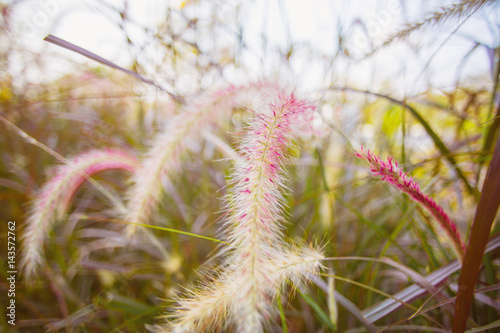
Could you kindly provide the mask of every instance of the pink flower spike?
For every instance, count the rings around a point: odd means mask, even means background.
[[[461,239],[461,236],[455,224],[439,205],[429,196],[422,192],[418,184],[399,167],[392,157],[388,157],[386,162],[371,152],[361,147],[360,151],[355,152],[356,156],[370,163],[371,170],[374,176],[380,177],[381,180],[391,184],[410,196],[414,200],[423,205],[436,219],[445,231],[452,242],[460,260],[462,260],[464,255],[465,247]]]
[[[43,244],[50,231],[53,223],[62,219],[69,207],[75,193],[88,177],[100,172],[110,170],[124,170],[133,173],[139,168],[139,162],[134,155],[123,151],[110,149],[101,151],[93,150],[76,156],[57,168],[55,176],[47,183],[43,187],[32,203],[32,211],[28,219],[23,245],[21,265],[28,278],[36,274],[37,270],[43,259]]]
[[[279,94],[267,106],[255,112],[239,148],[241,158],[237,160],[229,182],[233,185],[228,202],[228,218],[225,222],[225,235],[229,244],[230,254],[227,258],[216,281],[180,300],[173,320],[164,332],[208,332],[217,331],[222,327],[228,327],[227,321],[235,325],[235,331],[243,333],[263,333],[266,319],[274,317],[272,302],[288,281],[298,284],[322,268],[318,261],[324,257],[319,251],[287,247],[283,240],[282,227],[284,217],[286,182],[286,166],[293,160],[286,152],[294,143],[294,128],[302,126],[314,108],[308,104],[298,100],[292,95]]]
[[[264,97],[268,91],[272,92],[280,88],[275,84],[263,81],[240,86],[231,86],[217,91],[201,98],[194,103],[185,105],[183,111],[168,122],[162,132],[157,135],[142,163],[142,167],[134,174],[132,187],[128,191],[128,210],[122,219],[132,222],[126,228],[127,237],[131,237],[141,230],[136,224],[149,224],[154,218],[160,201],[164,195],[163,190],[164,184],[181,172],[183,159],[190,143],[201,141],[208,124],[214,127],[218,127],[230,118],[232,109],[236,105],[246,102],[250,97],[259,96]]]

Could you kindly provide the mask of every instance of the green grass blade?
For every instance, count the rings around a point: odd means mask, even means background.
[[[492,123],[487,129],[484,136],[484,140],[482,150],[483,156],[480,160],[480,165],[481,167],[484,162],[485,158],[490,150],[497,134],[498,130],[500,127],[500,104],[496,109],[495,115]],[[497,94],[493,94],[494,97]]]
[[[305,294],[303,294],[300,290],[298,291],[301,296],[311,307],[315,312],[320,320],[324,325],[328,327],[332,330],[336,330],[334,325],[331,321],[327,313],[325,313],[322,309],[312,298]]]
[[[110,293],[107,298],[105,306],[108,309],[117,310],[129,314],[137,315],[141,315],[145,313],[149,313],[155,308],[150,306],[135,299],[116,294]]]
[[[147,228],[176,233],[203,239],[228,245],[228,243],[214,238],[209,237],[180,230],[157,226],[130,222],[122,220],[116,219],[98,218],[92,217],[82,214],[81,213],[80,218],[83,218],[91,220],[101,221],[114,222],[128,224],[135,224]]]
[[[500,327],[500,319],[498,320],[497,320],[484,326],[476,328],[469,330],[468,330],[464,333],[473,333],[484,332],[487,330],[498,328]]]
[[[330,319],[336,329],[338,329],[338,317],[337,302],[335,298],[335,280],[333,277],[329,277],[328,280],[328,286],[327,301]],[[331,267],[329,270],[330,275],[334,276],[334,272],[332,268]]]
[[[160,230],[170,232],[181,234],[189,236],[203,239],[208,240],[215,242],[221,243],[226,245],[230,245],[228,243],[217,239],[192,233],[174,229],[149,225],[136,223],[138,225],[148,228]]]
[[[158,306],[156,307],[152,307],[150,310],[137,315],[126,321],[122,323],[118,326],[113,329],[110,333],[121,332],[122,329],[136,322],[140,319],[151,316],[151,315],[156,316],[156,312],[158,312],[164,307],[162,306]]]
[[[335,298],[339,304],[343,306],[346,310],[362,323],[364,327],[369,331],[367,332],[373,333],[377,332],[376,327],[370,322],[366,319],[364,315],[359,308],[346,297],[340,293],[334,290]],[[312,275],[310,278],[312,282],[326,293],[328,294],[329,291],[327,283],[322,279],[316,276]]]
[[[486,128],[484,135],[483,147],[482,148],[483,154],[487,154],[491,147],[494,141],[495,135],[498,130],[500,126],[500,105],[498,105],[495,114],[493,122],[490,126]],[[492,118],[493,109],[495,105],[495,101],[497,96],[497,92],[500,81],[500,61],[497,60],[495,73],[494,74],[494,81],[492,89],[492,94],[489,107],[488,118]],[[497,55],[500,54],[500,47],[496,47],[495,52]],[[482,165],[483,160],[481,160]]]
[[[278,293],[277,301],[280,315],[280,317],[282,325],[283,333],[288,333],[288,330],[286,322],[286,318],[285,316],[280,293]]]
[[[378,234],[381,238],[385,239],[404,253],[407,257],[412,259],[418,262],[418,260],[411,255],[405,248],[399,245],[395,239],[391,238],[391,235],[385,231],[382,227],[366,218],[365,218],[361,212],[351,205],[343,200],[339,195],[334,194],[336,200],[345,207],[358,217],[359,221],[363,223]]]

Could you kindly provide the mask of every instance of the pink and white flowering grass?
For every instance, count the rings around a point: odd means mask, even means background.
[[[422,192],[418,184],[399,167],[397,163],[389,156],[386,162],[371,152],[362,147],[356,152],[356,156],[370,163],[372,173],[384,181],[394,186],[410,196],[414,200],[423,205],[436,219],[444,230],[451,241],[458,255],[459,261],[463,258],[465,247],[461,239],[461,236],[455,224],[439,205],[429,196]]]
[[[33,203],[32,213],[28,220],[24,243],[22,265],[28,279],[34,275],[42,262],[44,242],[53,224],[64,217],[77,190],[91,176],[99,172],[114,169],[126,170],[135,174],[135,184],[129,194],[128,221],[138,223],[148,222],[161,195],[163,183],[176,173],[182,171],[182,156],[190,139],[199,140],[208,124],[218,125],[229,116],[232,108],[243,95],[247,93],[267,102],[263,106],[251,112],[251,119],[242,138],[232,175],[229,180],[228,214],[222,231],[228,245],[218,253],[226,258],[218,269],[209,273],[203,285],[187,294],[185,298],[181,299],[173,318],[161,331],[186,332],[215,331],[229,327],[236,327],[238,332],[262,332],[276,313],[273,303],[289,282],[296,287],[300,285],[321,268],[320,261],[324,258],[321,251],[311,247],[286,244],[282,231],[284,218],[287,165],[294,162],[287,152],[295,145],[295,131],[311,121],[313,107],[278,88],[273,84],[259,83],[240,87],[232,87],[214,95],[210,101],[196,105],[174,119],[157,139],[143,165],[131,154],[118,150],[92,151],[76,156],[57,168],[56,174],[42,189]],[[135,232],[135,228],[126,228],[129,236]]]
[[[43,245],[54,223],[62,219],[67,211],[78,188],[91,176],[100,172],[110,170],[123,170],[133,173],[139,168],[139,162],[135,155],[120,150],[111,149],[107,150],[93,150],[77,155],[56,169],[55,176],[47,183],[43,187],[32,203],[32,210],[27,222],[24,234],[23,251],[21,264],[27,279],[35,275],[43,259]]]
[[[286,189],[286,165],[293,161],[287,152],[294,143],[294,134],[296,127],[308,122],[312,114],[313,107],[289,94],[280,93],[266,106],[254,112],[252,121],[242,140],[239,151],[242,157],[237,161],[229,183],[231,187],[228,203],[229,216],[223,227],[225,238],[230,245],[220,253],[227,254],[224,264],[220,267],[218,277],[213,277],[200,288],[189,292],[186,298],[180,299],[177,311],[173,314],[174,320],[159,331],[176,332],[192,332],[215,331],[235,325],[237,332],[263,332],[265,324],[276,314],[272,302],[288,281],[298,285],[311,274],[316,273],[321,266],[319,262],[323,257],[319,250],[287,245],[283,240],[282,227],[285,203],[283,194]]]
[[[152,219],[162,197],[162,193],[165,183],[182,171],[182,159],[190,142],[201,140],[205,132],[211,127],[217,127],[230,117],[232,108],[238,103],[244,102],[247,97],[252,98],[278,90],[278,86],[272,83],[264,82],[257,82],[246,85],[232,86],[220,90],[206,98],[186,107],[166,125],[163,131],[157,136],[143,161],[143,165],[133,177],[133,185],[128,192],[128,211],[123,218],[132,224],[127,225],[126,230],[127,235],[131,236],[137,232],[138,228],[134,223],[143,224],[149,224]]]

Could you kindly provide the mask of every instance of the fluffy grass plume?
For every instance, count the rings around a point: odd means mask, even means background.
[[[158,331],[165,332],[189,332],[218,331],[231,326],[236,326],[235,331],[256,333],[263,332],[264,326],[276,313],[272,302],[288,281],[298,284],[320,268],[319,260],[323,258],[321,253],[313,248],[290,246],[284,243],[282,231],[284,200],[283,193],[286,189],[286,164],[292,162],[286,151],[294,144],[293,135],[296,126],[307,122],[312,113],[313,107],[289,94],[280,93],[274,100],[265,107],[254,112],[254,118],[242,140],[240,151],[241,157],[236,164],[230,180],[232,192],[228,201],[229,216],[224,225],[224,232],[229,245],[222,253],[230,252],[216,277],[210,277],[204,285],[196,290],[190,291],[186,298],[179,300],[177,311],[173,314],[174,320]]]
[[[30,216],[28,217],[25,231],[21,264],[27,279],[35,275],[43,259],[43,244],[54,223],[63,218],[76,191],[88,177],[102,171],[111,170],[125,170],[133,173],[139,168],[139,162],[135,156],[124,151],[108,149],[110,150],[93,150],[77,155],[56,169],[55,176],[45,184],[33,202]]]
[[[497,0],[463,0],[447,6],[443,6],[438,10],[434,11],[427,17],[421,21],[409,24],[404,28],[393,34],[383,43],[375,49],[370,52],[367,56],[374,54],[375,52],[392,44],[393,42],[406,39],[414,32],[419,30],[426,26],[442,23],[450,19],[460,18],[466,15],[471,15],[482,8],[489,5],[493,6],[497,4]]]
[[[217,125],[230,116],[232,107],[244,97],[254,95],[276,87],[275,85],[267,82],[259,82],[240,86],[233,86],[218,91],[202,101],[186,107],[183,111],[167,123],[163,131],[156,137],[143,162],[142,166],[134,176],[133,185],[127,193],[128,201],[128,211],[123,219],[132,223],[149,224],[161,200],[164,183],[181,171],[182,167],[182,158],[187,144],[191,141],[201,140],[203,133],[212,125]],[[128,224],[125,231],[129,237],[136,233],[138,228],[135,224]]]
[[[459,260],[463,259],[465,247],[461,239],[461,237],[456,225],[438,204],[429,196],[422,192],[418,184],[399,167],[397,163],[390,157],[385,161],[380,158],[372,152],[361,147],[361,149],[355,154],[360,158],[370,163],[372,173],[386,182],[396,187],[424,206],[436,219],[444,230],[451,241],[458,255]]]

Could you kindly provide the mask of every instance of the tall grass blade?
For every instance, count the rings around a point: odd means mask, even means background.
[[[479,200],[463,262],[463,266],[459,277],[458,284],[459,288],[456,303],[456,312],[453,325],[453,333],[463,332],[468,318],[474,290],[485,250],[494,220],[500,204],[500,195],[497,194],[500,187],[500,137],[497,141],[492,160],[490,162]]]
[[[323,324],[332,330],[335,330],[335,326],[328,316],[328,314],[323,311],[320,305],[319,305],[309,296],[299,291],[299,293],[304,300],[309,304]]]
[[[493,322],[483,326],[465,331],[465,333],[477,333],[484,332],[488,330],[491,330],[496,328],[500,328],[500,319]]]
[[[337,329],[338,325],[338,315],[337,302],[335,298],[335,278],[333,277],[334,273],[333,269],[331,267],[329,270],[330,277],[328,277],[328,284],[327,303],[329,312],[329,316],[331,321],[334,325],[335,329]]]
[[[286,318],[283,307],[281,298],[281,294],[278,293],[277,302],[279,310],[283,333],[288,333],[288,328],[286,322]]]
[[[135,224],[142,227],[169,232],[180,234],[207,240],[219,243],[228,245],[229,243],[226,242],[218,239],[193,233],[175,229],[144,224],[137,223],[133,223]],[[128,224],[134,224],[131,222],[117,219],[95,218],[88,217],[86,218],[98,221],[105,221],[121,223]],[[86,216],[82,215],[80,215],[84,217]]]
[[[490,150],[493,144],[499,128],[500,128],[500,104],[496,105],[496,110],[493,116],[493,121],[490,126],[487,127],[485,132],[482,150],[483,150],[483,154],[487,154]],[[490,110],[489,114],[490,118],[494,107],[498,102],[498,89],[500,81],[500,60],[498,56],[495,58],[498,59],[495,65],[494,72],[494,83],[492,89],[492,94],[490,102]],[[495,49],[495,54],[500,54],[500,46]],[[480,162],[485,162],[481,160]]]
[[[377,332],[377,328],[368,320],[360,309],[353,303],[347,298],[340,293],[334,290],[335,298],[338,302],[341,305],[350,313],[371,333]],[[311,276],[310,278],[312,282],[326,293],[330,292],[329,291],[328,284],[322,279],[316,276]]]
[[[180,97],[170,92],[158,84],[151,80],[147,79],[135,72],[126,69],[117,65],[112,62],[97,55],[83,48],[73,44],[53,35],[50,34],[44,38],[44,40],[58,46],[62,47],[66,49],[80,54],[90,59],[98,62],[102,64],[121,71],[138,79],[147,84],[152,85],[168,94],[177,101],[184,105],[184,100]]]

